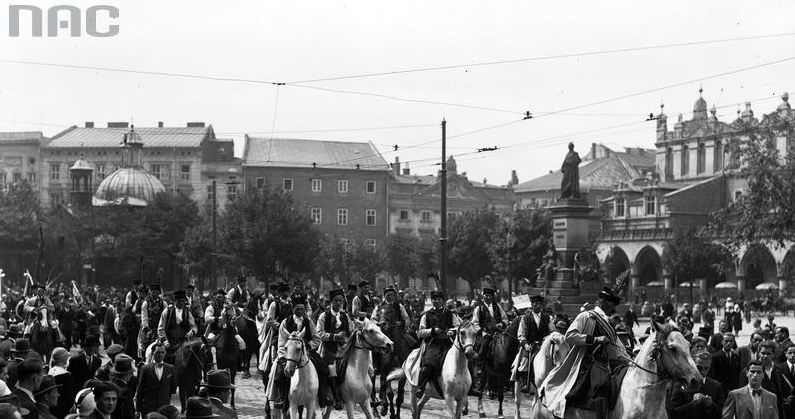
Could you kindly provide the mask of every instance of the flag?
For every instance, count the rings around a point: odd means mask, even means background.
[[[74,280],[71,281],[72,287],[73,299],[74,301],[82,304],[83,300],[82,296]]]
[[[621,296],[624,292],[629,284],[628,278],[629,278],[632,269],[627,269],[619,275],[616,278],[614,283],[613,290],[617,295]]]
[[[31,290],[34,283],[33,279],[28,270],[27,269],[23,275],[26,278],[23,291],[23,296],[27,298],[29,295],[30,290]]]

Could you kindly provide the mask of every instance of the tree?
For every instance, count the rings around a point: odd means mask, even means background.
[[[707,279],[708,283],[713,284],[720,281],[726,271],[731,268],[732,254],[728,249],[705,236],[698,234],[696,230],[676,231],[673,239],[666,244],[663,254],[663,266],[679,281],[686,280],[691,283],[697,279]]]
[[[396,234],[391,234],[387,239],[385,254],[385,267],[387,272],[394,276],[398,276],[399,285],[401,288],[406,286],[409,279],[428,274],[420,270],[420,255],[419,253],[421,242],[420,238],[410,234],[398,233]]]
[[[740,157],[737,178],[747,180],[747,191],[724,209],[714,214],[708,226],[708,232],[719,237],[730,247],[735,248],[745,244],[763,241],[770,241],[780,246],[784,246],[786,241],[795,241],[795,159],[795,140],[792,135],[792,128],[784,121],[781,126],[775,124],[762,126],[739,122],[737,126],[739,137],[731,142],[732,154]],[[780,140],[786,145],[786,155],[782,155],[781,151],[777,145]]]
[[[223,249],[232,255],[233,261],[262,278],[275,274],[278,267],[297,273],[310,273],[315,267],[314,261],[320,250],[320,237],[318,231],[314,229],[311,218],[306,214],[296,209],[292,197],[278,190],[265,187],[258,190],[252,189],[228,203],[220,221],[220,242]]]
[[[552,236],[552,224],[548,212],[531,209],[513,211],[509,219],[501,219],[493,235],[489,251],[494,262],[496,271],[511,281],[520,278],[533,276],[543,261],[543,257]]]
[[[447,272],[454,278],[460,277],[469,283],[471,289],[478,288],[480,279],[493,273],[495,269],[495,264],[491,254],[488,249],[500,220],[498,215],[492,211],[474,211],[451,217],[448,227],[448,249]]]
[[[37,196],[27,182],[19,182],[0,189],[0,242],[0,265],[6,273],[6,281],[18,279],[21,281],[22,275],[27,267],[33,268],[36,259],[39,240],[40,205]]]

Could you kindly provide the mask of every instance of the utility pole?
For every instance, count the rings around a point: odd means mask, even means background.
[[[216,265],[217,239],[217,195],[216,182],[214,179],[212,182],[212,188],[213,192],[212,199],[212,225],[213,243],[211,257],[211,269],[212,287],[217,288]]]
[[[442,153],[441,168],[440,172],[441,176],[441,207],[439,247],[440,257],[440,281],[442,288],[442,292],[446,294],[446,298],[450,298],[447,292],[447,276],[446,271],[447,253],[446,249],[447,233],[447,217],[446,166],[446,120],[443,119],[441,126],[442,128]]]

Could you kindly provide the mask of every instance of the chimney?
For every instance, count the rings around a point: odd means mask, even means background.
[[[129,123],[127,122],[108,122],[107,125],[108,128],[127,128],[129,127]]]
[[[409,176],[410,174],[410,169],[408,164],[406,164],[403,168],[403,175]]]
[[[597,157],[596,152],[596,143],[592,143],[591,146],[591,155],[592,159],[596,160]]]
[[[509,185],[512,186],[518,185],[519,182],[516,170],[512,170],[511,173],[511,179]]]
[[[400,175],[401,173],[401,167],[400,163],[399,158],[397,155],[395,158],[395,161],[393,165],[393,168],[396,175]]]
[[[205,123],[203,122],[188,122],[187,125],[188,128],[201,128],[205,127]]]
[[[158,124],[158,128],[163,128],[164,126],[164,125],[163,121],[159,121]]]
[[[88,121],[86,121],[85,124],[85,128],[94,128],[94,122]]]

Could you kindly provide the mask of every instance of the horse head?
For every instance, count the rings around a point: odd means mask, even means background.
[[[284,358],[286,362],[285,364],[284,371],[287,377],[292,377],[296,370],[306,365],[304,359],[307,358],[305,343],[303,338],[306,331],[306,329],[302,330],[304,331],[291,333],[285,345],[285,351]]]
[[[656,334],[651,352],[652,359],[656,359],[658,366],[658,371],[663,370],[662,376],[668,375],[675,380],[679,381],[687,388],[694,391],[698,389],[703,382],[703,378],[699,372],[690,354],[690,345],[678,329],[672,324],[666,324],[662,325],[652,320],[652,323]]]
[[[566,343],[564,335],[556,331],[549,334],[550,346],[549,344],[550,354],[545,355],[552,361],[554,366],[561,365],[570,350],[570,345]]]
[[[176,358],[180,359],[184,368],[188,368],[193,360],[197,362],[204,371],[204,361],[206,358],[207,342],[206,338],[202,337],[200,338],[194,338],[184,342],[177,350],[180,356]],[[179,362],[176,359],[175,362]]]
[[[378,324],[366,318],[364,321],[354,320],[356,329],[354,335],[357,339],[356,343],[366,349],[375,350],[383,354],[388,354],[392,351],[394,342],[386,336]]]
[[[477,333],[474,325],[471,321],[467,320],[459,324],[459,325],[456,329],[454,344],[460,350],[468,357],[474,356],[474,350],[473,348],[477,340]]]

